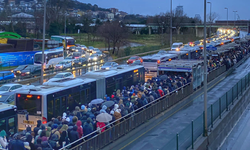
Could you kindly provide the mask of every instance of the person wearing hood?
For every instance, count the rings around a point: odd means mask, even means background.
[[[89,108],[88,107],[88,110],[87,115],[90,116],[88,117],[92,119],[96,116],[92,113],[91,108]]]
[[[33,131],[34,131],[35,135],[35,138],[37,136],[38,132],[41,127],[42,123],[41,120],[38,120],[37,123],[37,127],[35,127]]]
[[[7,148],[8,142],[6,138],[6,134],[5,130],[2,130],[0,133],[0,143],[3,149],[4,147],[4,149]]]
[[[46,137],[49,138],[51,134],[51,127],[47,127],[46,132]]]
[[[56,134],[55,134],[53,135],[52,135],[48,142],[53,149],[54,150],[58,150],[60,146],[57,144],[58,139],[59,140]]]
[[[38,138],[38,139],[42,139],[42,141],[47,141],[48,139],[46,136],[46,131],[44,130],[43,129],[39,137]]]
[[[105,105],[103,105],[101,110],[104,110],[101,112],[107,113],[106,110],[107,110],[107,106]]]
[[[83,135],[82,123],[79,119],[76,124],[77,126],[77,131],[80,139]]]
[[[116,124],[119,124],[120,122],[121,121],[117,119],[120,119],[121,117],[121,109],[117,109],[119,108],[118,104],[115,104],[114,107],[113,112],[111,111],[114,115],[115,119],[118,120],[117,122],[116,120]]]
[[[64,146],[63,144],[65,141],[65,145],[67,145],[69,144],[68,133],[67,131],[63,131],[59,140],[60,149],[61,148]]]
[[[67,115],[64,111],[62,118],[62,119],[66,119],[67,117]]]
[[[54,135],[52,134],[56,134],[58,137],[59,139],[60,137],[60,133],[57,128],[58,128],[58,125],[57,124],[53,124],[52,127],[52,129],[50,137]]]
[[[77,131],[77,126],[74,126],[72,131],[70,131],[69,135],[70,143],[71,143],[79,139],[79,135]]]
[[[35,146],[37,143],[37,141],[40,136],[42,132],[41,128],[38,132],[37,136],[35,136],[34,141]]]
[[[11,141],[10,142],[8,148],[8,150],[25,150],[24,142],[21,140],[21,136],[23,135],[18,134],[20,135],[17,135],[16,139],[15,139]]]
[[[90,119],[87,119],[87,122],[84,124],[83,129],[84,136],[85,136],[93,132],[93,126]],[[89,138],[91,137],[86,137]]]

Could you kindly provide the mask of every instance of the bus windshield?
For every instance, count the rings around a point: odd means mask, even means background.
[[[42,61],[42,54],[35,54],[34,58],[34,62],[37,63],[41,63]]]
[[[75,40],[73,39],[67,39],[67,45],[75,45]]]
[[[16,102],[17,110],[19,111],[25,110],[30,113],[28,114],[30,115],[41,116],[41,102],[42,96],[38,95],[31,95],[21,94],[17,94],[16,98]]]

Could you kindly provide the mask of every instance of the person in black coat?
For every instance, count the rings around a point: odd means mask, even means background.
[[[73,130],[70,131],[69,134],[70,143],[73,143],[75,141],[79,139],[79,135],[77,131],[77,126],[75,126],[74,125]],[[73,147],[77,145],[79,144],[77,143],[81,143],[79,142],[81,141],[77,142],[73,144],[72,144],[72,148]]]
[[[42,123],[41,120],[38,120],[37,123],[37,127],[35,127],[33,131],[34,131],[35,135],[33,136],[36,137],[38,133],[38,131],[41,127]]]
[[[21,135],[17,135],[17,138],[13,140],[9,143],[8,148],[10,150],[25,150],[24,143],[22,140],[20,140],[22,136]]]

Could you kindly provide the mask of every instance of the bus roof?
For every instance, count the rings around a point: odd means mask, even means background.
[[[193,67],[196,67],[200,65],[203,65],[203,60],[171,60],[173,61],[164,62],[159,64],[158,66],[158,70],[165,71],[182,72],[191,72]]]
[[[74,38],[67,36],[66,37],[64,36],[52,35],[51,38],[54,38],[52,37],[57,38],[66,39],[64,38],[69,39],[74,39]]]
[[[156,54],[144,56],[143,55],[142,59],[151,59],[158,60],[162,58],[168,58],[166,59],[177,57],[177,55],[176,54],[172,54],[168,53],[169,54]]]
[[[84,84],[87,84],[96,81],[96,80],[87,78],[85,79],[74,78],[72,79],[67,78],[69,79],[65,79],[54,81],[46,82],[42,85],[36,86],[31,86],[24,89],[19,90],[17,93],[20,94],[28,94],[41,95],[45,95],[61,91],[67,89]]]
[[[63,49],[52,49],[44,51],[44,54],[47,54],[57,52],[63,52]],[[34,53],[37,54],[42,54],[42,52],[36,52],[38,53]]]
[[[15,109],[16,107],[16,106],[8,104],[2,103],[0,103],[0,112],[8,110]]]
[[[130,71],[131,71],[142,68],[144,67],[140,65],[129,66],[131,65],[121,65],[116,68],[108,70],[102,70],[92,71],[85,74],[80,77],[86,78],[90,78],[94,79],[105,78],[120,74]]]

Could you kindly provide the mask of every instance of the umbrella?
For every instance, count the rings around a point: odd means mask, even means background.
[[[164,75],[160,76],[160,79],[163,80],[167,80],[168,78],[168,76],[167,75]]]
[[[113,101],[107,101],[103,103],[102,106],[105,105],[108,107],[110,107],[114,105],[116,103]]]
[[[105,100],[101,99],[95,99],[91,101],[90,104],[99,104],[103,102]]]
[[[105,122],[106,123],[112,120],[112,116],[110,114],[106,113],[102,113],[96,116],[96,120],[99,122]]]

